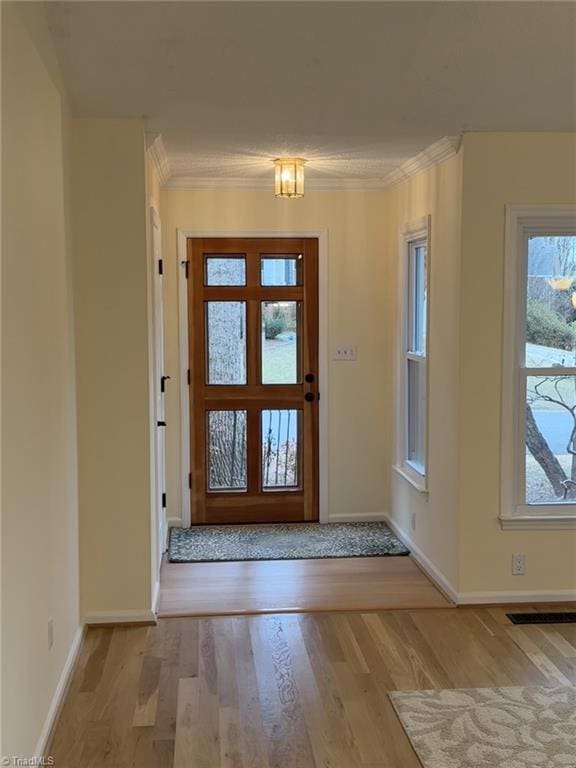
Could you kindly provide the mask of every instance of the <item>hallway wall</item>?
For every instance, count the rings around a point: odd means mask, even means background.
[[[2,741],[0,755],[32,756],[47,732],[47,718],[57,684],[79,638],[80,624],[78,597],[78,521],[73,320],[69,228],[69,114],[42,8],[30,3],[2,3],[2,11],[2,527]],[[48,620],[53,620],[54,642],[49,649]]]
[[[147,209],[143,120],[74,119],[72,129],[74,264],[78,393],[78,437],[79,459],[81,596],[82,616],[94,620],[128,612],[126,618],[151,618],[154,581],[152,512],[154,501],[151,455],[152,445],[150,378],[150,268],[147,244]]]
[[[458,394],[459,378],[460,246],[462,169],[462,152],[388,190],[385,197],[386,261],[388,271],[385,283],[388,333],[385,349],[393,387],[397,386],[394,376],[398,363],[399,323],[399,230],[423,217],[431,216],[429,291],[430,313],[428,334],[429,346],[428,374],[429,378],[427,494],[419,491],[394,469],[388,468],[391,481],[387,507],[392,521],[434,566],[438,574],[453,586],[457,585],[459,576],[458,445]],[[399,401],[395,396],[389,403],[389,419],[395,428],[390,434],[391,465],[396,463],[395,448],[396,416]]]

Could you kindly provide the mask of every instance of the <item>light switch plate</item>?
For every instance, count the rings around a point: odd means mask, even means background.
[[[353,345],[337,345],[334,349],[333,359],[340,361],[356,361],[357,357],[357,346]]]

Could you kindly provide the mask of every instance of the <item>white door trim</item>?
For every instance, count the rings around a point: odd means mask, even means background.
[[[167,545],[167,533],[166,510],[162,505],[162,495],[166,490],[166,471],[165,432],[161,437],[158,431],[158,421],[165,420],[165,400],[160,391],[160,378],[165,372],[164,339],[163,282],[162,274],[159,270],[159,264],[162,259],[162,248],[161,221],[156,206],[150,205],[150,233],[152,253],[153,307],[153,334],[154,356],[153,363],[154,375],[154,408],[153,429],[154,435],[155,497],[154,501],[156,534],[157,558],[156,562],[158,574],[162,558]]]
[[[188,479],[190,470],[189,428],[190,422],[187,373],[188,349],[188,317],[187,284],[184,265],[187,259],[187,249],[186,242],[188,238],[317,238],[319,247],[319,434],[319,522],[328,522],[329,517],[328,480],[328,420],[329,406],[328,373],[329,352],[328,323],[328,229],[306,230],[213,230],[177,229],[178,278],[179,344],[179,364],[181,437],[181,461],[182,527],[188,527],[191,523],[191,503]]]

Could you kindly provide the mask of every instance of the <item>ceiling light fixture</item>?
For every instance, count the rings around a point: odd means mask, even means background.
[[[299,158],[278,158],[273,161],[275,166],[275,193],[276,197],[287,198],[299,198],[304,196],[304,167],[306,160]]]

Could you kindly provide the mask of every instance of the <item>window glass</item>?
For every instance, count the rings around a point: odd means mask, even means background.
[[[403,449],[404,453],[403,460],[420,475],[424,476],[426,471],[427,393],[426,339],[427,335],[427,244],[426,239],[422,238],[407,243],[407,278],[405,302],[406,310],[406,332],[405,387],[404,397],[405,405],[405,432]]]
[[[410,257],[410,328],[409,341],[410,351],[420,354],[425,354],[426,349],[427,317],[427,294],[426,265],[427,249],[425,245],[421,244],[412,246]]]
[[[425,463],[425,443],[426,385],[426,366],[422,361],[408,360],[407,390],[408,404],[408,433],[407,458],[417,468],[420,473],[424,475]]]
[[[526,254],[525,291],[526,299],[524,365],[521,369],[521,402],[525,402],[524,439],[524,483],[522,503],[530,505],[576,502],[576,377],[573,370],[576,366],[576,236],[536,235],[528,237]]]
[[[534,236],[529,238],[526,293],[526,323],[525,330],[526,340],[525,359],[527,367],[575,366],[576,359],[576,236]]]
[[[576,493],[576,376],[526,376],[526,404],[525,495],[527,504],[548,504],[568,501],[575,504]]]

